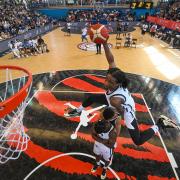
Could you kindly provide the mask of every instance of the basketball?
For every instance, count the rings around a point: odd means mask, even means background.
[[[94,24],[96,25],[92,25],[89,30],[89,35],[92,42],[93,40],[93,42],[98,44],[102,44],[107,40],[109,36],[109,32],[105,26],[101,24]]]

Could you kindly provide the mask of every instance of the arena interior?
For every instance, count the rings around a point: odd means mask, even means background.
[[[0,0],[0,129],[0,179],[5,180],[93,180],[104,179],[139,180],[179,180],[180,174],[180,38],[180,4],[179,0],[68,0]],[[103,164],[104,155],[101,154],[101,163],[96,172],[91,172],[95,162],[94,146],[97,141],[94,137],[95,125],[101,119],[104,106],[97,101],[82,111],[80,115],[75,117],[68,116],[67,111],[71,108],[77,108],[89,95],[98,94],[105,94],[106,90],[105,85],[108,67],[109,67],[105,52],[104,42],[112,53],[116,65],[126,76],[129,81],[128,89],[135,102],[136,116],[140,133],[147,130],[157,123],[160,116],[169,118],[171,124],[166,124],[169,128],[162,128],[144,143],[139,145],[133,142],[122,114],[118,125],[121,126],[119,135],[117,135],[115,144],[112,149],[112,163],[107,166]],[[101,45],[89,36],[91,28],[100,23],[108,32],[109,36]],[[105,167],[107,168],[106,177],[102,176]],[[96,35],[101,39],[102,34]]]

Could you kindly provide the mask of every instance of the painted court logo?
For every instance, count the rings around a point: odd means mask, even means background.
[[[85,42],[84,42],[79,44],[78,43],[77,47],[82,50],[89,51],[96,51],[96,44],[92,42],[87,42],[89,43]],[[114,46],[112,44],[108,43],[109,48],[112,48]],[[102,45],[102,49],[103,51],[103,47]]]

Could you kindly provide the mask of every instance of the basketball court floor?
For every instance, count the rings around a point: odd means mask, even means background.
[[[97,55],[92,43],[85,44],[81,42],[81,36],[73,33],[70,37],[65,35],[59,28],[43,36],[51,52],[40,55],[19,59],[12,59],[12,53],[0,58],[0,65],[14,65],[23,67],[29,70],[33,75],[33,83],[24,116],[24,125],[26,132],[30,137],[27,150],[16,160],[11,160],[1,166],[0,174],[2,179],[13,179],[11,180],[27,179],[37,180],[76,179],[91,180],[100,179],[101,168],[94,174],[90,173],[94,162],[93,147],[93,140],[91,136],[91,131],[92,123],[97,121],[100,110],[94,111],[94,116],[87,126],[82,125],[79,117],[70,118],[64,117],[65,109],[69,106],[73,106],[78,107],[88,93],[104,93],[105,91],[103,84],[108,66],[104,53]],[[119,67],[126,72],[131,82],[129,89],[136,103],[137,117],[140,129],[144,130],[151,126],[157,119],[160,114],[165,115],[180,123],[180,62],[180,52],[177,50],[169,49],[167,44],[161,41],[152,38],[148,35],[141,37],[139,28],[133,33],[133,37],[138,39],[137,47],[115,49],[115,35],[110,36],[109,43],[116,62]],[[171,129],[166,133],[157,134],[151,140],[140,146],[134,145],[122,120],[121,123],[122,126],[120,134],[117,140],[117,146],[114,151],[114,157],[113,162],[107,173],[107,179],[160,180],[164,180],[168,179],[172,180],[179,179],[180,175],[180,142],[179,131],[175,129]],[[87,111],[100,106],[100,104],[93,104]],[[78,137],[74,139],[74,132]],[[17,74],[12,78],[18,78]],[[75,131],[80,124],[78,131]],[[0,87],[4,86],[3,82]]]

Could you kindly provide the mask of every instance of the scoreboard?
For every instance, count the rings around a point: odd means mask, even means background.
[[[130,5],[131,10],[132,9],[141,8],[149,9],[153,7],[153,2],[131,2]]]

